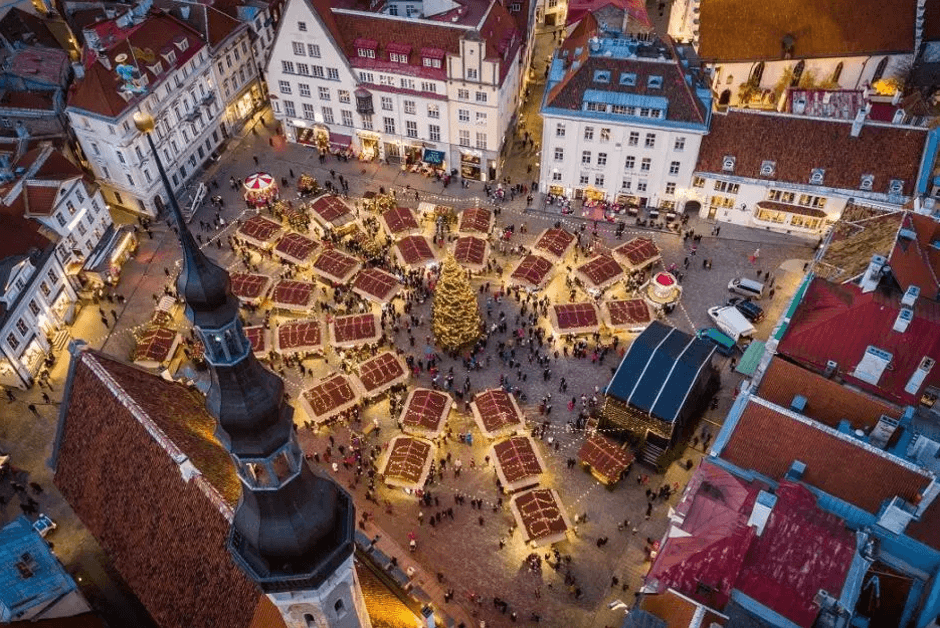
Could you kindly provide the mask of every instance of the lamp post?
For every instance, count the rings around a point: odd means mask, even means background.
[[[168,196],[171,209],[181,236],[189,231],[185,228],[184,219],[166,172],[158,153],[157,149],[152,139],[152,133],[155,128],[155,121],[151,115],[139,109],[133,116],[134,123],[136,127],[146,138],[151,152],[155,160],[163,185]]]

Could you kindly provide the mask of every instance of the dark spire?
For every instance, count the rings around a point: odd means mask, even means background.
[[[229,544],[234,559],[266,591],[284,591],[317,587],[352,554],[355,513],[351,497],[329,478],[313,474],[304,459],[294,434],[293,410],[285,401],[283,380],[257,362],[238,316],[238,299],[231,293],[229,273],[206,257],[189,232],[152,139],[153,119],[142,111],[134,115],[137,128],[145,134],[167,194],[183,251],[183,268],[177,282],[178,293],[185,299],[187,317],[191,320],[203,342],[212,380],[207,397],[207,409],[218,420],[216,435],[231,455],[244,490],[234,515]]]

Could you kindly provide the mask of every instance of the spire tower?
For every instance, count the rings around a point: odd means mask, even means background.
[[[293,408],[285,402],[283,381],[255,358],[239,317],[239,302],[231,291],[229,274],[201,251],[188,229],[152,139],[153,118],[140,111],[134,117],[137,128],[145,135],[165,188],[183,252],[183,268],[177,281],[178,294],[184,298],[186,313],[203,343],[212,379],[205,406],[217,421],[215,435],[230,453],[242,486],[242,496],[235,510],[228,545],[234,560],[269,596],[290,628],[324,627],[337,628],[371,628],[352,560],[355,513],[351,497],[331,479],[313,473],[304,459],[294,431]]]

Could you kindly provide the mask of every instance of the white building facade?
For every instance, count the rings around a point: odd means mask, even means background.
[[[707,131],[711,107],[707,90],[696,88],[691,76],[686,77],[678,61],[660,55],[670,51],[662,44],[619,39],[593,39],[589,50],[562,48],[553,60],[542,107],[543,127],[540,184],[541,191],[570,198],[614,202],[635,207],[658,207],[669,210],[682,209],[702,138]]]
[[[840,216],[847,203],[896,210],[913,200],[923,167],[933,161],[926,158],[928,132],[925,128],[864,122],[861,115],[856,122],[742,110],[713,115],[710,132],[703,140],[689,192],[689,208],[705,219],[761,228],[778,232],[815,237],[823,235]]]
[[[277,39],[268,67],[268,84],[275,117],[282,121],[287,139],[325,151],[349,151],[362,160],[380,159],[412,168],[437,168],[473,180],[487,181],[497,178],[500,149],[515,109],[519,89],[521,40],[513,18],[501,4],[494,2],[469,9],[451,7],[436,19],[400,16],[332,8],[327,15],[320,15],[306,0],[291,0],[285,7]],[[434,7],[422,5],[422,15]]]
[[[155,198],[164,196],[157,169],[144,136],[134,127],[133,114],[140,109],[149,112],[156,121],[155,139],[162,161],[175,190],[179,190],[197,173],[223,139],[221,124],[223,109],[213,73],[213,63],[206,45],[192,28],[166,13],[156,12],[148,15],[143,23],[130,35],[124,29],[125,38],[106,48],[85,36],[92,49],[85,52],[84,74],[71,94],[67,111],[75,135],[103,191],[107,202],[144,215],[155,216],[159,213]]]

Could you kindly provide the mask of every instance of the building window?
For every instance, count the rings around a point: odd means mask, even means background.
[[[351,127],[353,126],[353,116],[351,111],[347,110],[341,110],[341,122],[342,126]]]
[[[290,117],[296,117],[295,106],[293,101],[288,101],[284,100],[284,106],[286,115]]]
[[[376,55],[375,54],[375,49],[357,48],[357,53],[360,58],[369,58],[374,59]]]
[[[596,175],[595,176],[595,186],[600,187],[604,186],[604,182],[605,180],[604,175],[600,174]]]
[[[611,135],[611,128],[601,128],[600,133],[600,142],[609,142]]]
[[[607,104],[605,103],[589,102],[585,104],[585,110],[591,112],[607,112]]]
[[[415,84],[413,79],[409,78],[400,78],[400,84],[401,88],[408,90],[415,91]]]
[[[327,78],[331,80],[339,80],[339,74],[338,69],[334,68],[327,68]]]
[[[362,124],[362,128],[365,130],[373,130],[373,125],[372,116],[369,114],[361,114]]]
[[[639,181],[637,185],[637,191],[640,192],[646,192],[647,190],[648,183],[645,181]]]
[[[458,89],[458,99],[463,100],[468,100],[469,98],[469,90],[465,89]]]
[[[388,117],[384,117],[383,120],[385,133],[390,134],[395,134],[395,122],[394,118]]]
[[[122,164],[126,164],[126,161],[124,156],[122,152],[120,151],[116,151],[116,154],[120,163]]]
[[[486,124],[487,119],[487,115],[485,112],[481,112],[477,111],[475,115],[476,124],[481,125]]]
[[[584,140],[589,141],[593,140],[594,136],[594,128],[589,126],[584,128]]]
[[[319,45],[315,44],[307,44],[308,54],[310,57],[319,58],[321,57],[320,49]]]
[[[389,57],[391,62],[404,64],[408,64],[408,57],[406,54],[398,53],[389,53]]]
[[[306,22],[298,21],[297,26],[298,30],[302,32],[306,32],[307,31],[307,27]]]
[[[641,161],[641,168],[640,166],[641,171],[647,172],[650,171],[651,167],[651,159],[649,158],[643,158]]]
[[[413,120],[406,120],[406,133],[407,137],[413,138],[417,138],[418,136],[417,122]]]
[[[487,134],[484,132],[476,132],[476,148],[478,149],[485,150],[487,147]]]
[[[323,66],[318,65],[314,65],[312,73],[314,77],[322,79],[325,75],[324,74],[324,70]],[[303,70],[302,74],[307,74],[307,70]],[[307,64],[302,64],[305,65]]]
[[[673,161],[670,163],[669,174],[672,176],[678,176],[680,169],[680,165],[681,165],[679,161]]]
[[[639,132],[630,132],[628,142],[628,146],[637,146],[639,139]]]
[[[281,80],[278,83],[279,89],[280,94],[292,94],[290,82]]]
[[[67,223],[66,219],[65,218],[61,213],[57,213],[56,216],[57,221],[60,227],[64,227]]]
[[[564,160],[564,148],[560,147],[556,147],[554,150],[554,161],[560,162]]]
[[[692,180],[692,188],[704,188],[705,183],[705,179],[699,176],[694,176]]]
[[[598,152],[597,165],[600,166],[605,166],[607,162],[607,153],[600,152],[599,154]]]
[[[341,103],[350,103],[350,93],[348,90],[344,90],[340,89],[338,92],[338,101]]]
[[[407,114],[414,115],[416,112],[415,101],[411,100],[404,100],[403,105],[404,113]]]
[[[725,193],[733,194],[737,194],[739,190],[739,184],[735,183],[731,183],[724,181],[716,181],[714,185],[715,191]]]
[[[668,195],[673,195],[675,192],[676,186],[675,182],[668,182],[665,187],[665,193]]]
[[[297,56],[305,56],[305,47],[304,43],[295,41],[292,44],[293,54]]]
[[[318,87],[318,91],[319,99],[323,101],[330,101],[330,92],[329,88],[324,87],[320,86],[322,87]]]
[[[439,119],[440,117],[440,110],[439,105],[435,104],[428,104],[427,112],[428,118]]]
[[[324,123],[329,124],[334,124],[334,117],[333,112],[331,107],[327,107],[323,106],[322,109],[323,119]]]
[[[686,138],[682,137],[677,137],[674,141],[674,151],[684,151]]]
[[[299,83],[298,85],[299,91],[299,95],[302,97],[309,98],[311,95],[310,84]]]
[[[645,148],[654,148],[655,146],[656,135],[653,133],[647,133],[645,139]]]
[[[566,125],[562,123],[558,123],[557,125],[556,123],[556,137],[565,137],[566,130],[565,126]]]
[[[40,287],[41,291],[44,296],[48,297],[51,295],[51,291],[49,285],[45,282],[41,282]]]
[[[461,146],[470,147],[470,132],[467,130],[459,130],[459,145]]]
[[[381,104],[381,109],[385,111],[393,111],[393,106],[392,97],[382,96],[380,100]]]
[[[7,344],[12,350],[16,350],[20,344],[18,340],[12,332],[7,337]]]
[[[477,91],[475,95],[476,99],[476,102],[481,103],[486,103],[487,101],[487,92]]]
[[[440,132],[440,125],[429,125],[429,139],[436,142],[440,141],[441,137]]]
[[[295,73],[295,69],[293,61],[282,61],[282,70],[284,73],[293,74]]]
[[[632,189],[632,180],[628,179],[623,179],[621,189],[627,191],[628,191]]]
[[[592,160],[592,155],[591,151],[583,151],[582,154],[582,158],[581,163],[584,164],[591,164]]]
[[[635,157],[633,156],[627,156],[625,162],[625,169],[630,170],[632,170],[635,166]]]
[[[562,173],[556,171],[552,173],[552,180],[555,181],[561,181],[562,179]]]
[[[478,70],[474,68],[467,68],[466,74],[467,80],[477,80],[478,78]]]
[[[25,337],[28,332],[28,327],[22,319],[18,319],[16,322],[16,328],[19,332],[21,336]]]
[[[441,60],[434,58],[424,57],[422,62],[424,67],[437,68],[441,68]]]
[[[589,175],[587,174],[580,174],[579,179],[579,184],[584,185],[588,185],[589,183]]]
[[[129,184],[132,187],[136,185],[134,180],[130,174],[126,174],[126,177]]]
[[[436,93],[436,84],[432,82],[421,82],[421,91],[432,93]]]
[[[464,123],[468,123],[470,120],[470,114],[469,110],[460,109],[458,112],[458,118],[460,122]]]

